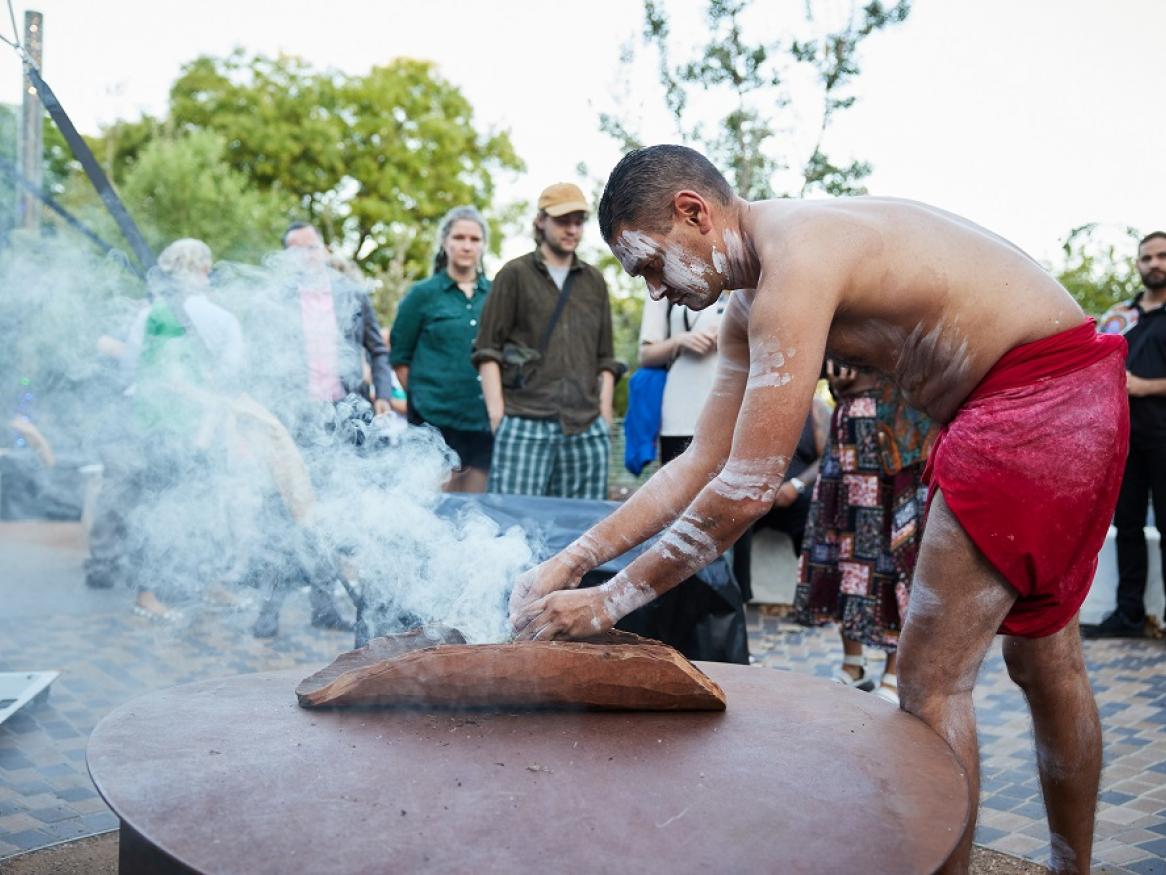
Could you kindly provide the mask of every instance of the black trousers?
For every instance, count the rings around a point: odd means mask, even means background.
[[[1166,573],[1166,537],[1163,532],[1166,521],[1166,442],[1152,442],[1133,439],[1131,445],[1115,512],[1114,523],[1117,530],[1116,540],[1118,571],[1117,611],[1124,622],[1140,625],[1145,619],[1144,599],[1148,572],[1148,555],[1144,529],[1146,523],[1148,502],[1152,499],[1162,554],[1162,569]]]

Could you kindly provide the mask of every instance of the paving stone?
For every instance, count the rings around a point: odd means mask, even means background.
[[[31,809],[26,813],[46,824],[57,823],[64,820],[73,819],[77,818],[79,813],[73,809],[67,806],[60,805],[39,809]]]
[[[1097,859],[1104,863],[1109,863],[1123,866],[1129,863],[1147,859],[1151,856],[1143,849],[1136,846],[1120,845],[1110,849],[1106,849],[1103,855],[1098,853]]]
[[[26,831],[3,833],[3,842],[16,847],[18,851],[27,851],[36,849],[53,843],[53,839],[50,834],[41,830],[24,830]]]
[[[1141,820],[1146,816],[1142,812],[1122,806],[1117,806],[1098,811],[1097,816],[1098,820],[1102,820],[1131,827],[1142,825],[1134,823]]]
[[[1125,864],[1126,871],[1135,875],[1163,875],[1166,871],[1166,862],[1160,857],[1156,858],[1153,857],[1136,862],[1133,862]]]

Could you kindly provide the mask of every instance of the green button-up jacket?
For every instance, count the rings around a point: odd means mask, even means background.
[[[409,367],[408,390],[411,405],[423,419],[436,426],[471,431],[489,431],[489,424],[478,373],[470,360],[484,305],[491,288],[491,282],[479,274],[473,295],[468,298],[446,271],[440,272],[414,285],[400,303],[390,336],[390,361],[393,366]]]

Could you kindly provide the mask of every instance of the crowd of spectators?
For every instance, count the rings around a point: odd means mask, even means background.
[[[204,462],[213,430],[198,392],[251,393],[235,410],[269,439],[302,447],[336,440],[367,441],[372,420],[389,440],[409,426],[434,428],[457,461],[444,490],[607,499],[616,384],[625,368],[614,356],[611,306],[603,274],[576,254],[591,207],[580,188],[559,182],[542,191],[533,223],[534,249],[504,264],[491,282],[482,263],[491,228],[475,206],[453,207],[438,224],[432,274],[407,290],[391,326],[381,327],[359,269],[327,249],[317,227],[296,221],[281,240],[292,270],[280,341],[295,366],[263,376],[237,316],[210,299],[213,254],[201,240],[181,239],[165,248],[151,277],[152,301],[140,310],[123,339],[103,338],[100,351],[118,360],[129,391],[125,413],[138,437],[132,452],[114,446],[103,458],[105,484],[90,534],[87,582],[96,588],[124,584],[136,590],[135,612],[165,621],[175,613],[137,568],[165,569],[172,579],[198,571],[165,565],[166,545],[131,536],[137,500]],[[759,524],[787,533],[799,562],[794,618],[806,624],[837,623],[845,654],[835,680],[895,700],[895,650],[927,508],[922,473],[937,426],[906,406],[892,384],[875,374],[824,361],[822,371],[832,397],[816,397],[772,510]],[[1098,329],[1127,335],[1132,449],[1116,517],[1120,580],[1117,609],[1086,635],[1141,635],[1145,621],[1146,547],[1143,529],[1151,497],[1158,527],[1166,517],[1166,479],[1154,453],[1164,434],[1166,394],[1166,235],[1156,231],[1140,241],[1137,263],[1146,291],[1106,313]],[[687,449],[716,372],[719,325],[728,295],[702,311],[648,298],[640,330],[639,366],[660,372],[648,451],[664,466]],[[271,539],[301,570],[289,583],[283,566],[243,561],[232,576],[247,579],[263,594],[253,633],[264,638],[277,634],[280,607],[290,586],[308,586],[314,626],[348,628],[334,601],[334,565],[312,559],[298,531],[295,486],[279,490],[285,531]],[[15,444],[0,451],[8,504],[38,488],[29,467],[53,468],[53,450],[29,419],[17,416],[9,430]],[[733,547],[733,571],[746,600],[752,595],[751,531]],[[863,645],[888,651],[887,669],[878,685],[867,672]],[[185,398],[170,391],[176,382],[190,389]],[[307,470],[303,490],[323,472]]]

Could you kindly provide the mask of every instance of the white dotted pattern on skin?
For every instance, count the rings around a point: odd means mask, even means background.
[[[915,616],[931,616],[939,614],[942,609],[941,599],[917,578],[911,588],[908,606],[908,613]]]
[[[743,459],[731,458],[719,474],[710,484],[712,491],[724,498],[736,501],[757,501],[771,503],[776,499],[776,494],[782,483],[782,476],[788,463],[787,457],[780,455],[764,459]]]

